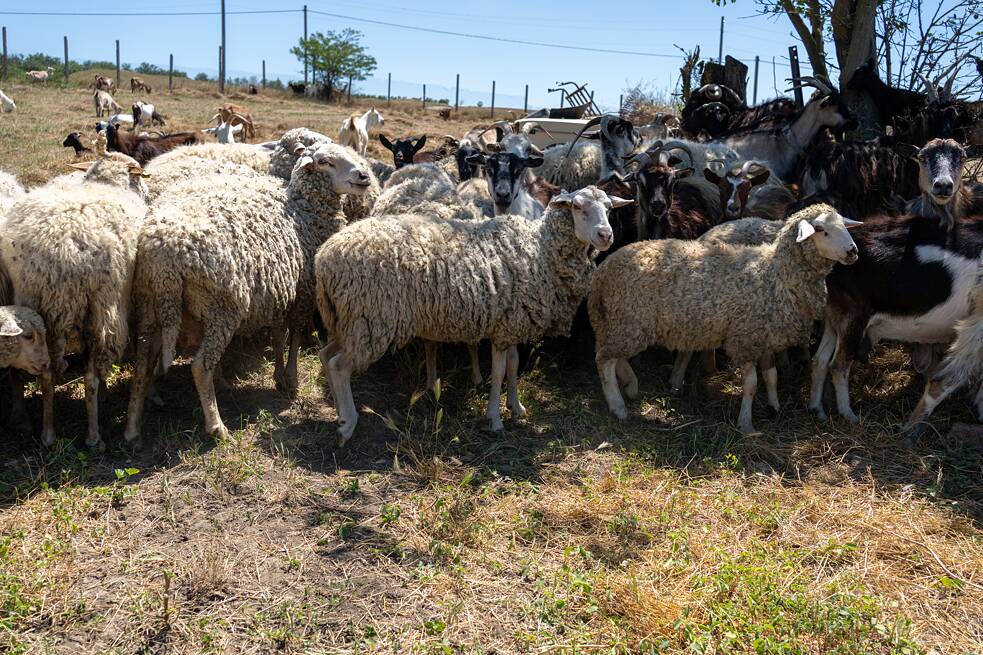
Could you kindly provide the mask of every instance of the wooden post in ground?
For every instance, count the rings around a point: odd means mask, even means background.
[[[425,111],[426,107],[426,86],[427,85],[423,84],[422,95],[422,107]]]
[[[459,106],[459,93],[460,73],[456,74],[455,93],[455,102],[454,107],[456,113]]]
[[[793,45],[789,47],[789,52],[792,77],[795,78],[799,78],[800,74],[799,61],[797,47]],[[793,80],[794,97],[796,104],[800,108],[804,106],[804,102],[802,90],[798,82]]]
[[[69,74],[69,66],[68,43],[68,39],[67,35],[63,37],[64,41],[64,78],[66,83],[68,82]]]
[[[387,106],[391,106],[391,73],[388,73],[387,88]]]
[[[7,40],[7,30],[6,26],[2,26],[2,61],[0,61],[0,79],[6,79],[8,74],[8,63]]]
[[[352,82],[352,77],[350,74],[348,78],[347,97],[347,104],[351,104]]]
[[[173,90],[173,54],[169,54],[169,63],[168,84],[168,88],[169,92]]]
[[[116,82],[117,90],[119,89],[121,84],[120,51],[120,44],[119,40],[115,40],[116,60]]]
[[[495,101],[495,95],[496,83],[493,79],[492,85],[491,100],[491,110],[490,117],[494,119]]]
[[[759,64],[759,56],[756,56],[755,59],[754,77],[753,96],[752,105],[756,105],[757,103],[758,82]]]
[[[527,84],[525,85],[524,104],[524,113],[528,113],[528,97],[529,85]]]
[[[262,60],[262,88],[266,88],[267,83],[266,76],[266,67],[265,60],[266,59]]]

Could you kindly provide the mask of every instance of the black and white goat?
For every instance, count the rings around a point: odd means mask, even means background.
[[[142,127],[151,127],[155,125],[165,126],[165,121],[157,111],[156,107],[152,104],[141,101],[136,101],[131,108],[131,112],[133,117],[134,129],[139,126]]]
[[[902,216],[880,215],[868,217],[853,235],[861,256],[852,268],[836,266],[826,280],[829,294],[824,335],[813,359],[810,407],[821,419],[826,417],[821,401],[827,373],[831,373],[838,413],[854,423],[859,420],[850,405],[848,379],[851,365],[881,339],[920,344],[943,344],[951,341],[956,322],[969,314],[970,292],[976,283],[979,257],[983,248],[983,217],[965,211],[973,207],[972,190],[958,183],[967,152],[952,140],[934,140],[919,152],[921,199],[909,205],[910,211]],[[977,396],[978,413],[983,417],[983,396]]]

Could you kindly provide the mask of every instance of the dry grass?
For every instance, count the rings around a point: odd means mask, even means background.
[[[346,452],[333,449],[334,409],[324,396],[317,357],[309,351],[302,360],[302,389],[296,401],[275,393],[263,353],[240,352],[232,390],[219,396],[232,437],[218,442],[199,435],[198,408],[188,367],[176,367],[162,385],[165,409],[148,409],[145,449],[135,452],[120,443],[127,390],[127,366],[112,381],[103,414],[111,449],[103,456],[81,451],[85,422],[79,381],[59,387],[60,443],[53,449],[7,438],[0,447],[0,651],[16,653],[590,653],[970,653],[983,651],[983,447],[972,428],[949,431],[953,422],[973,422],[969,406],[957,398],[945,404],[933,421],[938,431],[912,449],[902,448],[897,431],[921,391],[902,351],[885,347],[853,377],[860,425],[816,423],[804,409],[807,374],[801,368],[781,373],[782,416],[755,420],[765,434],[743,438],[732,429],[739,401],[734,370],[696,381],[683,399],[664,394],[671,361],[662,353],[646,353],[638,367],[643,397],[625,424],[612,420],[603,406],[589,352],[558,341],[533,352],[519,386],[531,415],[496,436],[484,431],[485,390],[468,389],[467,357],[451,348],[442,351],[443,390],[439,398],[414,393],[422,383],[421,354],[414,347],[387,357],[355,381],[355,396],[368,411]],[[32,124],[27,112],[47,99],[83,104],[83,91],[13,89],[21,113],[0,116],[4,165],[37,182],[58,171],[68,155],[54,144],[72,125],[92,122],[77,109]],[[264,137],[302,123],[327,132],[348,110],[278,96],[249,99]],[[218,97],[192,88],[160,100],[179,127],[202,124]],[[395,110],[389,121],[435,134],[467,128]],[[39,416],[39,398],[32,394],[29,410]]]

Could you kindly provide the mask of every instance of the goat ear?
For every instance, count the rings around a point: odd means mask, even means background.
[[[413,152],[414,154],[424,147],[427,141],[427,135],[422,135],[416,142],[413,146]]]
[[[9,317],[2,323],[0,323],[0,337],[11,337],[18,336],[23,333],[23,329],[18,325],[13,317]]]
[[[378,134],[378,138],[382,146],[391,151],[393,151],[394,145],[382,134]]]
[[[704,177],[710,183],[718,186],[722,178],[721,178],[708,164],[703,171]]]
[[[617,208],[635,203],[633,199],[625,199],[615,196],[609,195],[610,200],[613,208]]]
[[[763,167],[758,173],[750,177],[750,181],[752,186],[756,186],[765,183],[769,178],[771,173],[769,169]]]
[[[807,220],[801,220],[798,225],[798,232],[796,242],[803,242],[815,233],[815,227]]]
[[[532,154],[524,159],[524,164],[528,167],[533,168],[541,166],[544,162],[544,157]]]
[[[306,146],[301,143],[296,145],[293,150],[293,154],[298,156],[302,154],[307,148],[307,146]]]

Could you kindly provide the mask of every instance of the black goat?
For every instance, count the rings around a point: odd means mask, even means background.
[[[428,159],[422,157],[417,161],[418,153],[426,143],[427,139],[426,135],[414,138],[396,139],[392,142],[382,134],[379,134],[378,139],[383,146],[392,153],[395,169],[399,169],[407,165],[415,163],[423,163],[426,161],[432,161],[432,157]]]
[[[636,155],[628,164],[638,164],[638,169],[627,177],[626,181],[637,183],[636,202],[638,206],[637,218],[638,222],[637,232],[640,239],[657,239],[664,238],[695,239],[722,221],[719,188],[702,178],[687,180],[694,172],[693,168],[676,168],[683,161],[665,150],[656,150]]]
[[[91,149],[83,144],[81,140],[82,136],[81,132],[73,132],[68,134],[62,143],[63,147],[72,147],[75,151],[75,156],[79,157],[82,152],[91,152]]]

